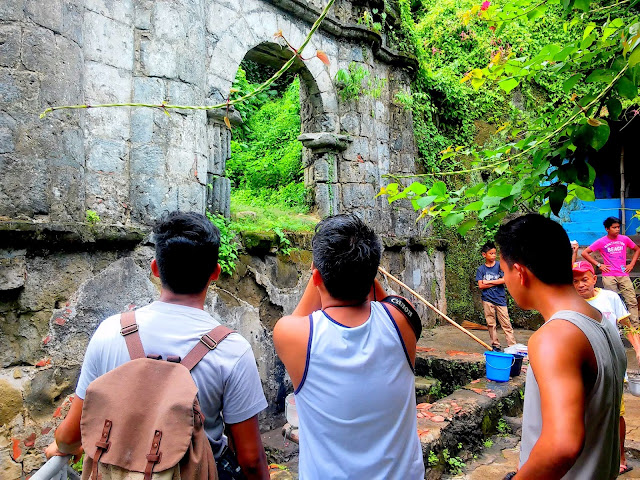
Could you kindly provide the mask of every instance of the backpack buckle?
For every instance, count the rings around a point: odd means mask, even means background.
[[[201,342],[210,350],[212,350],[216,348],[218,344],[214,339],[209,336],[209,334],[205,334],[200,338],[200,342]]]
[[[120,333],[122,336],[126,336],[130,334],[134,333],[138,331],[138,327],[137,323],[134,323],[134,324],[126,326],[121,328]]]

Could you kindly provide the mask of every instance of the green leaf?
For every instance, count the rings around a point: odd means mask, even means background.
[[[501,185],[495,185],[490,187],[487,194],[490,197],[497,197],[502,198],[507,197],[511,194],[512,186],[507,184]]]
[[[605,69],[596,69],[586,78],[585,82],[588,83],[601,82],[606,83],[610,83],[616,75],[614,71]]]
[[[470,218],[461,223],[457,230],[459,234],[463,236],[472,228],[477,224],[477,219],[471,218]]]
[[[406,190],[402,190],[404,191],[398,193],[395,195],[389,195],[388,200],[389,204],[390,204],[395,201],[403,199],[407,197],[407,192]]]
[[[452,213],[443,218],[443,222],[445,225],[450,227],[458,224],[463,221],[464,217],[464,213]]]
[[[616,91],[622,96],[630,100],[632,100],[637,96],[638,92],[636,85],[630,80],[625,76],[619,79],[615,86]]]
[[[432,204],[438,197],[439,196],[432,195],[428,196],[421,197],[415,200],[415,204],[419,207],[417,208],[423,209]]]
[[[464,207],[465,212],[466,211],[478,211],[482,208],[484,204],[483,201],[477,201],[469,204]]]
[[[516,87],[518,86],[519,82],[519,81],[512,77],[511,78],[507,78],[502,80],[498,82],[498,85],[507,93],[508,93]]]
[[[617,120],[622,112],[622,106],[621,101],[613,97],[608,100],[606,104],[611,120]]]
[[[567,195],[567,185],[558,184],[558,185],[553,186],[549,194],[549,202],[551,210],[555,215],[558,215],[562,207],[564,200]]]
[[[588,37],[591,32],[595,29],[596,25],[594,22],[590,22],[586,27],[584,32],[583,35],[583,40]]]
[[[485,185],[481,183],[479,183],[468,189],[465,192],[465,196],[468,197],[472,197],[476,196],[484,189]]]
[[[543,215],[548,215],[551,211],[551,210],[549,202],[545,202],[541,207],[540,206],[539,213]]]
[[[498,206],[503,197],[497,197],[489,196],[487,195],[482,198],[483,205],[486,207]]]
[[[412,192],[417,195],[421,195],[425,193],[427,191],[427,187],[423,184],[419,182],[414,182],[405,190],[408,190]]]
[[[582,10],[585,12],[589,11],[590,0],[575,0],[574,4],[574,8]]]
[[[563,82],[562,88],[565,93],[569,93],[580,79],[582,78],[582,74],[575,74]]]
[[[595,194],[593,190],[594,189],[583,187],[584,186],[575,185],[575,187],[574,192],[577,198],[583,201],[594,201],[595,199]]]
[[[628,61],[631,68],[640,62],[640,48],[636,48],[630,55]]]
[[[497,210],[497,206],[492,206],[494,207],[487,208],[481,211],[478,216],[479,219],[483,219],[489,215],[490,215],[496,211]]]
[[[471,84],[473,88],[477,91],[485,82],[485,78],[475,78],[475,77],[471,79]]]
[[[429,195],[442,196],[446,195],[447,191],[447,188],[445,183],[441,181],[436,181],[433,185],[427,192]]]
[[[530,22],[544,15],[546,9],[544,5],[542,5],[528,12],[527,16]]]
[[[600,125],[596,127],[588,124],[584,124],[577,129],[574,135],[574,143],[584,146],[590,146],[597,151],[601,149],[606,143],[610,134],[610,127],[603,119],[599,119]]]

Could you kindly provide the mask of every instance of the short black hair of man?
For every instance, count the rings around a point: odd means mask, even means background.
[[[156,224],[153,231],[155,243],[156,257],[162,284],[174,293],[179,294],[196,294],[201,292],[206,288],[209,278],[217,266],[220,241],[220,234],[218,228],[201,213],[175,211],[163,215]]]
[[[603,224],[606,230],[607,229],[608,229],[615,223],[621,224],[621,220],[619,218],[611,216],[604,220]]]
[[[494,243],[495,242],[489,241],[483,245],[481,249],[481,253],[486,253],[492,249],[495,249],[496,247]]]
[[[334,298],[345,301],[363,302],[369,294],[378,270],[382,251],[381,243],[374,231],[355,215],[340,214],[326,218],[317,224],[312,242],[313,261],[315,267],[319,272],[330,295]]]
[[[551,285],[569,285],[573,284],[572,263],[572,250],[567,233],[561,225],[550,219],[538,214],[528,214],[517,218],[500,227],[494,239],[500,248],[501,256],[511,268],[515,262],[527,267],[541,282]]]

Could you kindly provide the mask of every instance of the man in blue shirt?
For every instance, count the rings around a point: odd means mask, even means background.
[[[489,331],[492,346],[495,351],[501,351],[501,346],[497,334],[497,330],[496,317],[505,334],[507,342],[509,346],[513,345],[517,343],[514,335],[508,312],[506,299],[504,273],[501,269],[499,261],[496,261],[497,251],[493,242],[487,242],[481,249],[482,256],[486,260],[484,264],[479,266],[477,270],[476,277],[481,293],[486,321]]]

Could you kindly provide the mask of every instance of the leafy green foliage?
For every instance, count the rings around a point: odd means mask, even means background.
[[[494,443],[493,440],[489,439],[485,439],[487,440],[484,440],[483,444],[485,448],[490,448],[492,447]]]
[[[226,162],[227,176],[231,180],[234,191],[242,191],[245,203],[255,203],[256,207],[267,203],[300,211],[308,210],[307,196],[302,181],[302,165],[301,161],[302,145],[297,139],[301,128],[300,124],[299,79],[296,78],[284,91],[280,98],[276,90],[256,96],[252,102],[241,104],[245,118],[242,133],[231,141],[231,158]],[[240,96],[246,91],[250,91],[253,86],[247,79],[244,70],[239,68],[234,85]]]
[[[337,85],[339,94],[344,101],[352,101],[357,99],[362,96],[370,96],[373,98],[379,98],[387,79],[376,77],[372,79],[368,78],[371,74],[363,67],[355,62],[351,62],[346,70],[342,69],[338,70],[334,79]]]
[[[564,203],[576,198],[587,200],[594,198],[592,187],[596,173],[586,160],[590,153],[601,149],[610,138],[610,121],[619,118],[624,108],[635,102],[640,82],[640,25],[635,8],[621,4],[609,4],[588,0],[548,1],[520,0],[496,3],[444,0],[436,4],[419,1],[398,0],[403,24],[409,31],[420,66],[412,98],[402,97],[396,100],[413,109],[417,144],[428,171],[407,187],[400,175],[380,192],[391,201],[409,200],[421,216],[440,217],[446,226],[455,226],[462,235],[479,223],[496,226],[507,214],[524,209],[538,209],[543,213],[558,212]],[[474,120],[488,116],[495,111],[494,120],[504,122],[481,151],[473,144]],[[509,97],[516,89],[527,107],[524,112],[509,106]],[[463,175],[474,180],[454,189],[447,179],[453,175]],[[478,183],[478,173],[486,174],[486,183]]]
[[[98,214],[98,213],[93,210],[86,210],[85,217],[85,222],[92,226],[93,226],[100,222],[101,220]]]
[[[511,428],[510,427],[503,418],[501,418],[498,423],[497,428],[498,433],[503,436],[507,435],[511,432]]]
[[[70,466],[74,469],[73,470],[80,474],[82,473],[82,469],[84,460],[84,453],[83,453],[77,462],[74,463]]]
[[[448,466],[450,472],[456,475],[461,473],[462,469],[466,467],[466,465],[460,458],[455,456],[451,456],[448,449],[444,449],[442,453],[443,453],[443,457]]]
[[[439,462],[438,456],[432,451],[430,451],[428,457],[428,465],[430,466],[434,466],[438,464]]]
[[[220,264],[222,272],[226,274],[230,275],[234,272],[236,265],[235,261],[238,259],[239,244],[235,240],[235,232],[230,228],[229,221],[221,215],[215,215],[207,212],[207,216],[212,223],[220,230],[220,243],[218,264]]]

